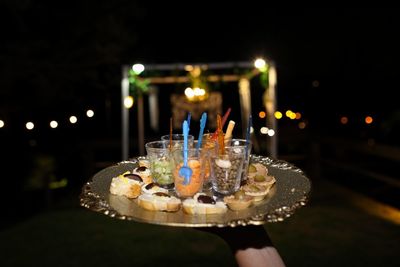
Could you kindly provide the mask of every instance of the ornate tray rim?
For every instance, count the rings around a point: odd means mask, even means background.
[[[279,222],[284,220],[294,214],[297,209],[304,206],[308,203],[312,188],[311,180],[306,177],[301,169],[290,163],[283,160],[279,160],[259,155],[251,155],[250,161],[262,161],[269,166],[283,170],[294,172],[301,175],[307,179],[310,186],[308,192],[305,192],[295,203],[290,206],[283,206],[265,214],[259,214],[245,219],[233,220],[225,224],[217,223],[193,224],[172,223],[164,224],[160,222],[150,222],[126,215],[121,214],[111,207],[111,205],[102,197],[92,190],[92,185],[94,177],[100,173],[103,169],[93,175],[83,187],[80,196],[80,205],[90,210],[103,214],[112,218],[123,220],[130,220],[140,222],[162,225],[184,227],[224,227],[228,226],[233,227],[241,225],[243,226],[250,225],[261,225],[266,223]],[[118,166],[122,164],[128,164],[137,163],[139,159],[144,158],[145,157],[140,156],[127,161],[122,161],[108,167]]]

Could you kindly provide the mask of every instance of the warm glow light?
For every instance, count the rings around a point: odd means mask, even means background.
[[[188,87],[189,88],[186,88],[184,92],[187,97],[189,98],[193,98],[195,95],[194,90],[192,88]]]
[[[260,133],[263,134],[267,134],[269,129],[267,127],[263,127],[260,129]]]
[[[275,131],[273,129],[269,129],[267,132],[268,135],[272,137],[273,136],[275,135]]]
[[[306,123],[304,122],[300,122],[298,125],[298,126],[300,129],[304,129],[306,127]]]
[[[259,118],[265,118],[266,117],[266,113],[264,111],[260,111],[259,114]]]
[[[3,120],[0,120],[0,128],[3,128],[5,124]]]
[[[296,119],[296,113],[293,112],[291,113],[289,118],[292,120]]]
[[[186,71],[190,72],[194,70],[194,67],[191,65],[185,65],[185,67],[184,67]]]
[[[94,111],[92,110],[87,110],[86,114],[88,118],[89,117],[90,118],[94,116]]]
[[[285,117],[291,118],[293,112],[291,110],[287,110],[285,114],[287,116]]]
[[[71,116],[69,119],[70,123],[75,124],[77,121],[77,117],[75,116]]]
[[[34,123],[30,122],[28,122],[26,123],[26,127],[28,130],[32,130],[34,127]]]
[[[266,65],[266,63],[264,59],[260,58],[259,58],[255,60],[254,65],[257,69],[261,70],[265,69]]]
[[[254,132],[254,128],[252,127],[250,127],[250,133],[253,133]]]
[[[344,116],[340,118],[340,120],[341,124],[347,124],[348,122],[348,117]]]
[[[130,108],[133,106],[134,102],[134,98],[131,96],[126,96],[124,100],[124,104],[125,108],[129,109]]]
[[[373,118],[371,116],[367,116],[366,118],[365,116],[365,123],[367,124],[371,124],[373,122]]]
[[[58,127],[58,122],[53,120],[53,121],[50,122],[50,127],[53,128],[53,129]]]
[[[205,93],[204,89],[198,88],[194,88],[193,91],[195,96],[200,96],[205,94]]]
[[[283,115],[280,111],[276,111],[274,114],[275,118],[277,119],[281,119]]]
[[[132,69],[136,75],[138,75],[143,72],[145,68],[143,64],[134,64],[132,67]]]
[[[302,116],[301,113],[297,112],[295,114],[295,119],[301,119]]]

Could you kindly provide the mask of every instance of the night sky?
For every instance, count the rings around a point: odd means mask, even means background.
[[[13,121],[25,121],[33,117],[46,118],[50,115],[63,114],[87,106],[104,107],[108,101],[113,107],[113,116],[119,116],[119,90],[122,64],[140,63],[185,63],[239,61],[251,61],[260,55],[272,60],[277,64],[278,76],[278,108],[292,108],[315,116],[323,109],[334,117],[350,113],[391,115],[398,108],[397,99],[394,95],[399,85],[397,77],[400,45],[397,36],[399,22],[398,9],[312,9],[308,8],[278,9],[250,5],[224,8],[202,4],[197,7],[180,8],[166,4],[154,6],[143,2],[123,1],[28,1],[1,1],[0,6],[0,24],[3,40],[0,45],[0,116]],[[319,87],[313,86],[313,81],[318,81]]]

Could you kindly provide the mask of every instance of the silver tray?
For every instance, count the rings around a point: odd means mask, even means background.
[[[131,170],[138,165],[138,158],[122,162],[104,169],[95,174],[83,187],[80,197],[80,202],[81,206],[117,219],[134,221],[153,224],[183,227],[222,227],[229,226],[234,227],[240,225],[260,225],[269,222],[275,222],[282,221],[290,216],[300,207],[304,206],[307,202],[311,188],[311,182],[303,173],[303,171],[288,162],[255,155],[251,155],[251,162],[257,163],[261,163],[268,167],[269,173],[275,176],[276,182],[265,199],[258,204],[241,211],[235,211],[229,210],[225,214],[213,215],[188,215],[181,210],[173,213],[147,211],[138,206],[137,201],[121,196],[116,196],[109,193],[109,189],[112,178],[128,170]]]

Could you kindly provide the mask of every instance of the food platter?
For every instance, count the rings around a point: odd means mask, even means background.
[[[234,227],[240,225],[260,225],[265,223],[282,221],[290,216],[299,208],[303,206],[307,203],[311,189],[311,182],[304,174],[302,170],[287,162],[257,155],[251,155],[250,162],[264,164],[268,169],[268,173],[275,176],[276,182],[265,199],[254,205],[246,209],[238,211],[229,210],[223,214],[197,215],[190,215],[183,212],[182,209],[176,212],[149,211],[142,208],[137,204],[137,200],[110,194],[109,190],[112,178],[117,176],[126,171],[131,170],[138,165],[139,158],[134,158],[128,161],[124,161],[105,168],[97,173],[83,186],[80,198],[80,204],[87,209],[118,219],[154,224],[181,227],[224,227],[229,226]]]

